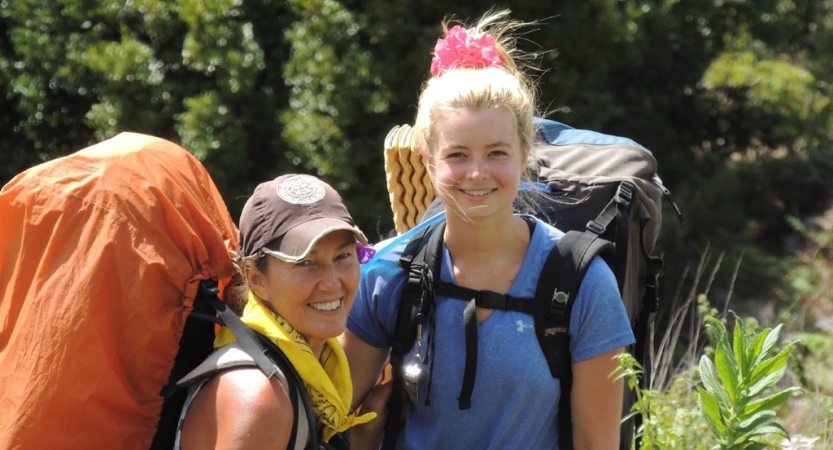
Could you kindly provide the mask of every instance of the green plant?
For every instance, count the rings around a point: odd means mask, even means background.
[[[623,418],[623,422],[635,416],[641,416],[641,424],[636,431],[635,439],[642,443],[639,449],[668,448],[671,441],[675,440],[676,436],[668,436],[663,428],[657,426],[653,409],[656,405],[653,401],[658,394],[657,392],[649,389],[641,389],[638,382],[643,375],[643,368],[630,353],[623,353],[617,356],[620,365],[613,374],[618,378],[624,378],[628,388],[634,392],[635,399],[629,414]]]
[[[785,373],[792,344],[788,345],[779,353],[775,348],[782,325],[774,329],[766,328],[758,334],[748,330],[744,322],[735,315],[735,326],[731,342],[724,323],[712,318],[706,320],[706,330],[715,348],[713,360],[706,356],[701,357],[699,369],[703,387],[698,386],[700,408],[712,433],[719,443],[715,448],[736,450],[744,449],[780,448],[776,442],[770,439],[771,434],[784,439],[789,436],[785,428],[777,422],[775,408],[784,403],[798,387],[792,387],[761,398],[767,391],[775,386]]]
[[[623,418],[623,422],[637,415],[641,419],[631,447],[636,450],[655,450],[673,448],[680,448],[688,450],[706,450],[714,441],[708,433],[706,424],[698,410],[694,397],[691,393],[690,371],[676,374],[674,380],[666,391],[639,388],[639,381],[643,374],[642,366],[627,352],[617,356],[620,365],[613,374],[620,378],[624,378],[630,390],[634,392],[635,398],[630,414]]]

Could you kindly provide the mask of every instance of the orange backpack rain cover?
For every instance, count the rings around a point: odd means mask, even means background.
[[[201,163],[181,147],[156,137],[125,132],[109,140],[20,173],[0,191],[0,449],[148,449],[152,441],[163,403],[160,391],[168,381],[185,322],[201,279],[226,279],[233,273],[228,251],[237,248],[237,230],[216,187]]]

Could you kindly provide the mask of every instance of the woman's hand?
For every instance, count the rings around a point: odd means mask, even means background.
[[[392,391],[392,380],[390,374],[390,366],[388,365],[379,382],[371,389],[358,409],[357,414],[363,414],[369,412],[375,412],[378,416],[369,422],[351,428],[350,433],[350,442],[351,450],[365,450],[377,448],[381,442],[387,417],[387,404]]]

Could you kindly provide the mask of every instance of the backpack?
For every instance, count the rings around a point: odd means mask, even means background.
[[[187,318],[193,308],[200,281],[211,279],[226,280],[234,273],[228,250],[237,247],[237,230],[211,178],[200,162],[180,146],[156,137],[134,133],[124,133],[64,157],[45,162],[18,174],[0,190],[0,361],[0,449],[38,448],[147,449],[153,440],[164,399],[159,395],[171,372]]]
[[[410,239],[399,261],[400,267],[409,274],[401,295],[390,361],[393,368],[393,390],[388,411],[400,411],[419,368],[407,365],[403,358],[412,348],[422,326],[431,326],[432,303],[438,292],[453,298],[476,299],[469,305],[525,312],[534,316],[534,328],[552,374],[561,381],[562,393],[559,411],[560,449],[571,449],[570,392],[572,382],[568,330],[571,310],[578,288],[591,260],[599,254],[613,270],[637,342],[627,349],[646,370],[640,381],[642,388],[648,385],[649,353],[646,349],[648,329],[658,306],[657,285],[662,265],[661,258],[653,254],[661,223],[661,198],[667,196],[681,222],[684,217],[657,175],[657,162],[648,150],[629,139],[573,128],[551,120],[535,119],[539,135],[530,157],[529,168],[537,188],[545,191],[546,195],[530,195],[532,186],[523,186],[516,200],[516,210],[522,211],[533,202],[536,216],[565,232],[547,259],[541,276],[533,302],[487,291],[475,291],[439,281],[438,264],[443,222],[443,207],[430,190],[416,187],[428,180],[424,168],[405,167],[421,164],[412,148],[412,131],[409,126],[395,127],[389,134],[385,145],[386,169],[396,229],[401,233],[414,226],[407,235]],[[466,324],[466,357],[460,407],[466,409],[465,397],[471,394],[476,366],[476,320]],[[389,413],[383,448],[394,448],[402,416]],[[621,449],[630,449],[640,416],[636,415],[623,423],[621,430]],[[626,388],[622,416],[628,415],[634,400],[633,392]]]
[[[304,448],[317,450],[321,449],[336,450],[349,448],[346,433],[337,433],[329,443],[319,443],[317,433],[308,429],[310,424],[315,423],[309,397],[301,377],[280,348],[267,337],[251,329],[218,296],[219,290],[216,280],[204,280],[200,284],[194,308],[187,320],[176,359],[168,383],[159,394],[165,398],[156,433],[150,450],[168,450],[174,447],[178,422],[189,390],[177,382],[188,375],[212,353],[215,325],[226,325],[235,336],[240,347],[269,379],[276,376],[279,369],[284,375],[286,388],[293,407],[293,427],[287,446],[288,450],[295,450],[302,413],[310,441]],[[250,364],[223,362],[222,367],[214,370],[199,371],[193,382],[205,379],[231,367]]]
[[[16,176],[0,190],[0,389],[0,450],[25,448],[170,449],[186,392],[172,384],[206,358],[212,351],[218,312],[226,306],[216,298],[216,281],[227,282],[234,273],[228,250],[237,248],[238,232],[215,185],[200,162],[180,146],[160,138],[134,133],[123,133],[73,154],[38,165]],[[288,379],[292,371],[288,363],[281,366]],[[275,367],[261,360],[265,373]],[[238,318],[233,314],[223,319],[228,324]],[[263,350],[250,351],[256,360]],[[281,358],[270,353],[279,366]],[[305,408],[295,407],[296,415]]]

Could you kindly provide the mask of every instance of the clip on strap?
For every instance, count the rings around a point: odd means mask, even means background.
[[[632,200],[633,193],[634,187],[630,183],[624,182],[619,185],[619,186],[614,197],[616,203],[622,204],[626,206],[630,204]]]
[[[606,229],[606,227],[594,220],[590,220],[586,225],[586,229],[596,234],[596,235],[600,235],[604,233]]]

